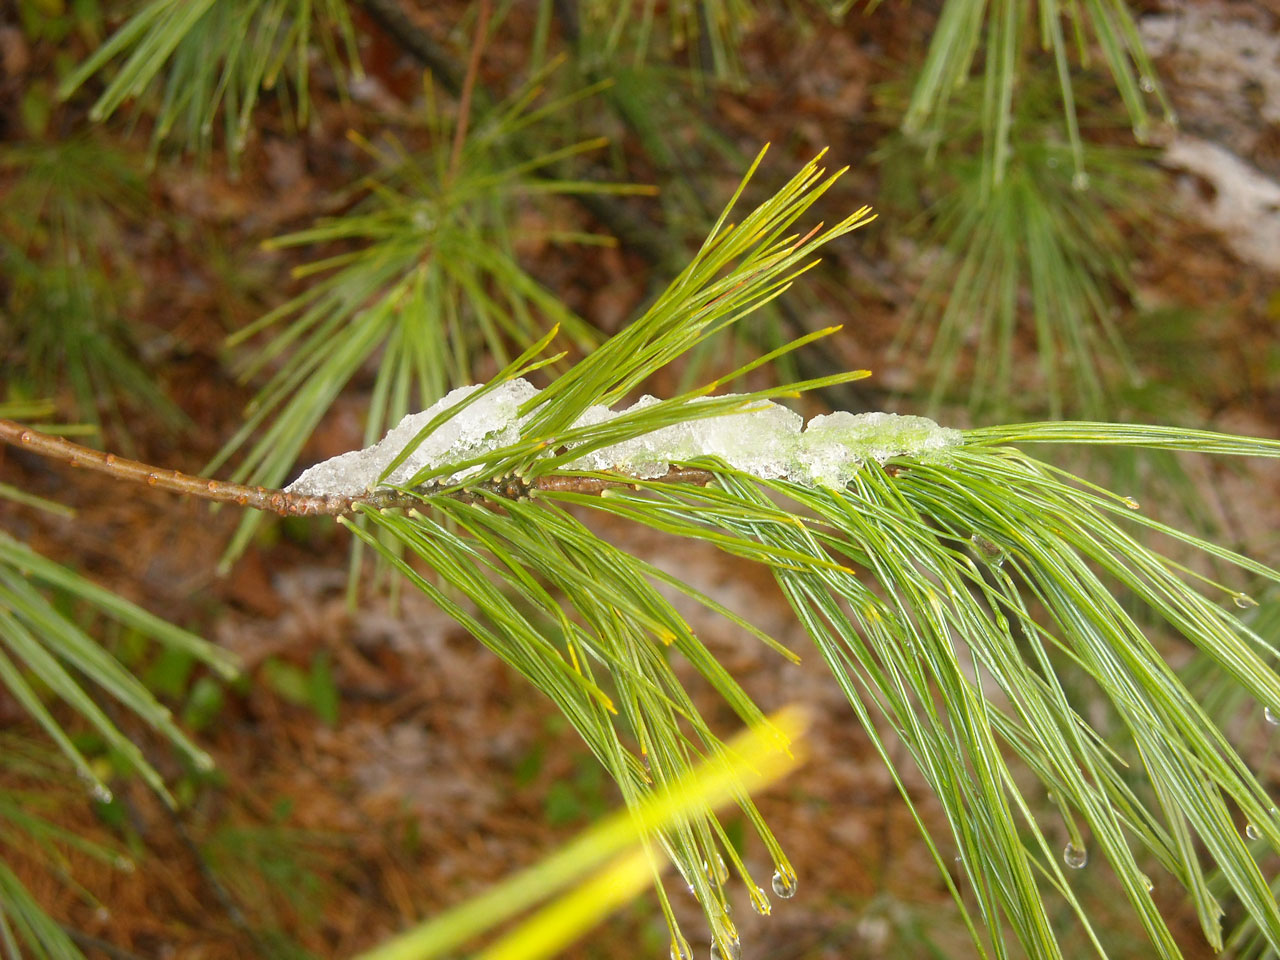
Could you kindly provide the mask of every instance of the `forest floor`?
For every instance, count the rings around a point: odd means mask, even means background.
[[[274,523],[223,579],[214,568],[238,518],[196,502],[113,485],[109,480],[10,451],[0,461],[5,481],[77,509],[73,523],[0,502],[0,527],[54,559],[240,654],[251,682],[233,688],[198,738],[218,762],[215,776],[197,780],[160,749],[149,751],[159,770],[188,786],[183,812],[171,815],[143,788],[122,782],[111,813],[73,801],[59,807],[58,821],[93,835],[137,838],[137,869],[130,873],[71,854],[72,887],[19,856],[14,866],[53,915],[99,941],[92,956],[220,959],[291,955],[290,942],[319,957],[345,957],[545,856],[619,802],[610,784],[554,708],[423,598],[403,591],[395,603],[371,594],[353,613],[345,596],[349,536],[328,521]],[[802,655],[795,666],[695,606],[686,610],[699,635],[764,709],[803,701],[814,715],[809,764],[761,797],[760,808],[796,866],[800,895],[757,918],[743,893],[733,905],[748,959],[923,957],[925,936],[952,958],[973,952],[939,875],[891,779],[767,574],[701,545],[677,545],[650,531],[593,521],[607,536],[712,596]],[[251,146],[241,178],[166,162],[151,187],[169,225],[131,238],[147,281],[137,315],[147,318],[147,358],[194,426],[177,436],[139,416],[130,428],[142,460],[196,473],[235,429],[251,391],[230,374],[223,338],[273,304],[290,260],[255,248],[263,238],[306,223],[357,170],[345,135],[360,107],[332,102],[304,141],[267,129]],[[1222,189],[1199,171],[1171,175],[1170,209],[1153,219],[1134,268],[1140,294],[1152,307],[1174,303],[1213,319],[1198,328],[1196,382],[1188,388],[1205,426],[1280,437],[1276,275],[1213,223]],[[877,202],[875,86],[891,76],[891,63],[918,55],[920,15],[887,5],[788,47],[786,30],[758,29],[745,50],[750,93],[718,92],[706,103],[721,132],[750,154],[767,139],[783,145],[765,178],[823,146],[853,168],[836,201]],[[837,345],[839,363],[873,369],[889,383],[911,381],[910,359],[880,363],[914,289],[883,221],[830,254],[837,268],[857,279],[856,317],[841,317],[848,304],[819,298],[819,309],[849,322]],[[605,330],[634,314],[661,278],[636,254],[605,248],[563,259],[554,248],[524,250],[534,274]],[[1273,562],[1280,558],[1280,477],[1272,467],[1203,468],[1225,539]],[[1280,125],[1274,120],[1249,142],[1233,139],[1230,117],[1206,118],[1192,52],[1167,50],[1161,63],[1188,134],[1228,145],[1264,175],[1280,179]],[[584,957],[665,957],[668,938],[650,893],[595,930],[572,954]],[[419,74],[371,31],[365,102],[400,104],[418,88]],[[314,461],[360,445],[360,385],[309,443],[305,456]],[[1122,909],[1104,872],[1081,880],[1086,905],[1103,918]],[[733,715],[689,675],[700,708],[721,733],[734,730]],[[336,716],[297,694],[299,676],[337,687]],[[698,952],[707,947],[694,899],[674,889],[673,899]],[[1280,11],[1238,2],[1233,13],[1274,38]],[[1194,918],[1169,884],[1164,908],[1185,919],[1178,938],[1198,957]],[[1145,956],[1144,943],[1117,918],[1115,956]],[[746,843],[746,861],[763,884],[772,871],[762,848]],[[486,66],[499,87],[505,70],[500,37]],[[0,727],[15,725],[22,713],[0,693]],[[929,816],[927,789],[909,774],[905,786]],[[1068,956],[1085,956],[1086,943],[1067,938]],[[171,702],[180,711],[189,677],[183,676]]]

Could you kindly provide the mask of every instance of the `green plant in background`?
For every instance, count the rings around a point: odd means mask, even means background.
[[[296,705],[310,708],[322,722],[331,727],[338,725],[339,695],[333,673],[329,655],[322,650],[312,658],[309,669],[305,670],[277,658],[268,659],[262,666],[262,679],[265,684],[284,699]]]
[[[294,270],[299,277],[325,277],[230,338],[234,345],[283,323],[272,340],[248,356],[241,375],[248,378],[274,367],[272,374],[251,403],[245,423],[207,468],[214,471],[257,435],[232,477],[277,487],[294,467],[305,441],[356,372],[372,361],[377,369],[365,430],[366,443],[379,437],[407,413],[469,379],[480,356],[506,363],[509,344],[527,345],[553,325],[561,329],[568,344],[582,350],[596,341],[597,332],[566,308],[520,266],[515,255],[512,223],[518,206],[528,200],[587,191],[645,192],[625,185],[539,178],[540,171],[601,144],[584,140],[524,160],[512,154],[511,141],[526,137],[540,120],[593,91],[536,106],[532,87],[468,125],[452,125],[433,108],[426,115],[433,147],[420,155],[390,141],[382,152],[366,144],[385,172],[361,182],[366,195],[348,214],[270,241],[275,248],[353,243],[357,249],[330,255]],[[244,548],[261,516],[246,516],[224,558],[225,566]],[[557,242],[604,241],[600,237],[547,229],[547,238]]]
[[[0,734],[0,770],[6,785],[0,789],[0,845],[6,853],[0,861],[0,946],[6,956],[20,957],[26,949],[34,956],[66,960],[83,960],[83,955],[71,936],[49,917],[10,866],[20,860],[34,861],[65,884],[72,887],[90,903],[96,903],[91,893],[74,883],[65,849],[105,863],[127,873],[134,869],[133,861],[121,847],[88,839],[53,822],[58,812],[83,798],[83,786],[63,758],[43,744],[16,733]]]
[[[69,388],[74,398],[73,417],[97,423],[101,409],[123,437],[128,436],[120,400],[150,409],[171,428],[187,422],[136,357],[134,325],[128,321],[130,292],[139,285],[122,239],[127,226],[142,222],[149,206],[143,184],[126,154],[90,138],[75,138],[54,143],[28,142],[0,147],[0,174],[10,178],[0,210],[0,264],[7,280],[3,304],[5,328],[0,344],[5,353],[3,371],[10,388],[45,396]]]
[[[213,760],[185,736],[166,709],[140,681],[70,619],[60,612],[36,586],[57,589],[95,609],[100,615],[137,630],[161,644],[183,650],[225,677],[235,676],[234,661],[227,653],[194,635],[164,621],[40,555],[3,533],[0,538],[0,682],[55,742],[98,798],[108,801],[112,793],[43,702],[51,694],[82,718],[122,760],[125,771],[136,773],[162,797],[173,803],[161,777],[131,738],[123,733],[86,691],[76,674],[84,675],[125,710],[135,715],[201,768],[210,768]]]
[[[349,838],[286,826],[289,803],[276,804],[272,820],[262,823],[223,822],[211,828],[200,845],[204,861],[225,887],[228,895],[253,917],[255,937],[272,958],[309,958],[315,956],[286,932],[292,920],[303,930],[314,930],[324,920],[324,899],[343,879],[344,866],[354,854]]]
[[[0,532],[0,685],[60,750],[65,766],[17,737],[5,742],[0,752],[6,772],[41,781],[41,793],[66,799],[69,772],[102,804],[113,798],[105,779],[115,772],[138,776],[170,804],[175,803],[160,775],[133,738],[121,730],[87,686],[153,730],[199,769],[211,769],[212,759],[180,730],[168,710],[136,676],[88,633],[67,607],[72,606],[135,631],[165,649],[180,651],[226,678],[236,675],[233,657],[189,632],[173,626]],[[36,956],[81,957],[66,933],[46,916],[7,865],[0,860],[0,942],[11,956],[21,956],[20,942]],[[14,849],[39,849],[58,873],[66,874],[52,841],[68,844],[89,855],[125,865],[119,854],[43,820],[35,794],[4,791],[0,793],[0,840]],[[70,732],[49,704],[57,699],[93,732],[107,761],[95,763],[86,756],[85,743]],[[0,496],[68,517],[74,511],[3,485]],[[0,416],[37,417],[52,411],[48,404],[0,404]]]
[[[652,0],[627,0],[617,3],[606,0],[577,0],[565,6],[574,13],[577,30],[583,38],[592,38],[583,47],[583,58],[598,65],[641,67],[652,58],[667,62],[680,52],[687,54],[692,67],[722,80],[739,78],[740,72],[738,46],[757,14],[752,0],[698,0],[668,4],[665,12]],[[539,36],[545,37],[556,6],[555,0],[539,0]]]
[[[1173,122],[1173,114],[1141,42],[1129,5],[1122,0],[1039,0],[1034,5],[1007,0],[949,0],[942,7],[927,53],[901,121],[902,131],[935,151],[945,145],[948,117],[953,98],[971,82],[976,62],[981,68],[980,122],[984,167],[989,183],[1000,183],[1015,152],[1011,138],[1016,121],[1018,90],[1035,61],[1049,52],[1052,57],[1074,176],[1089,175],[1077,111],[1072,52],[1084,67],[1099,50],[1140,143],[1147,141],[1152,120],[1147,97],[1156,97],[1166,122]],[[869,0],[868,7],[879,6],[879,0]]]
[[[992,183],[976,145],[978,103],[966,99],[970,112],[954,107],[941,154],[933,160],[903,137],[880,151],[886,191],[909,210],[922,196],[933,198],[919,222],[923,252],[935,259],[897,336],[895,350],[927,355],[920,377],[931,382],[925,401],[934,410],[950,398],[965,400],[974,415],[1005,415],[1016,409],[1101,416],[1116,409],[1118,396],[1135,388],[1140,375],[1116,321],[1130,286],[1129,264],[1132,254],[1126,233],[1151,216],[1145,205],[1159,180],[1145,153],[1128,148],[1090,144],[1079,151],[1090,172],[1073,171],[1073,147],[1054,138],[1047,113],[1046,76],[1024,76],[1023,92],[1009,137],[1013,148],[998,182]],[[1035,336],[1033,359],[1017,347],[1028,328]]]
[[[115,59],[124,59],[92,106],[91,118],[97,122],[110,118],[127,100],[147,97],[154,103],[153,152],[170,139],[180,139],[185,149],[207,155],[212,147],[216,120],[221,109],[224,148],[232,162],[244,149],[256,106],[263,91],[275,91],[287,105],[291,97],[299,127],[308,121],[312,44],[321,46],[335,75],[341,78],[345,65],[360,70],[347,4],[341,0],[150,0],[61,83],[60,96],[68,98]]]
[[[923,378],[933,383],[924,399],[931,409],[952,398],[967,402],[974,413],[1006,417],[1015,411],[1097,417],[1117,414],[1116,398],[1136,382],[1136,371],[1116,324],[1133,254],[1125,229],[1149,215],[1159,180],[1141,152],[1086,140],[1087,125],[1111,125],[1109,100],[1118,96],[1138,143],[1148,141],[1153,118],[1148,102],[1155,100],[1165,123],[1175,118],[1139,39],[1132,14],[1123,0],[1021,3],[998,0],[950,0],[943,6],[926,56],[906,100],[887,111],[902,133],[881,150],[888,191],[927,208],[923,240],[941,251],[940,264],[930,269],[897,343],[930,350]],[[1107,67],[1113,86],[1103,91],[1087,73],[1095,56]],[[1035,334],[1032,358],[1014,345],[1028,327]]]
[[[94,45],[101,42],[103,31],[103,12],[99,0],[73,0],[69,4],[64,0],[17,0],[17,14],[23,30],[28,37],[34,40],[48,40],[56,43],[67,40],[70,35],[77,34]]]

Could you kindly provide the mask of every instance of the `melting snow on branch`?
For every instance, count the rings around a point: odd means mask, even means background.
[[[666,475],[672,462],[714,455],[738,470],[761,478],[786,480],[810,486],[844,487],[867,460],[882,462],[894,456],[926,456],[960,444],[962,436],[959,430],[944,428],[928,418],[884,413],[836,413],[812,418],[805,427],[802,416],[768,401],[758,401],[742,412],[691,420],[593,451],[565,464],[565,470],[610,471],[641,479]],[[503,383],[434,430],[386,480],[388,485],[403,485],[420,470],[469,460],[519,441],[523,421],[517,410],[540,392],[524,379]],[[378,444],[329,459],[306,470],[287,490],[309,495],[359,496],[370,489],[389,464],[430,421],[481,388],[470,386],[455,389],[425,411],[405,416]],[[594,405],[577,420],[577,428],[603,423],[625,412]],[[437,483],[454,484],[477,476],[484,468],[478,466],[435,478]],[[646,395],[629,409],[634,410],[660,402]]]

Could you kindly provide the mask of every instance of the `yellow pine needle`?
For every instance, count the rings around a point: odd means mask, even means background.
[[[476,956],[475,960],[538,960],[555,955],[619,906],[641,893],[661,866],[641,845],[621,856],[583,883],[541,910],[524,923]]]
[[[702,811],[729,804],[742,792],[756,792],[787,774],[802,761],[806,718],[802,710],[789,706],[735,737],[718,756],[709,759],[667,789],[655,793],[635,808],[618,812],[539,863],[519,873],[477,897],[360,956],[356,960],[429,960],[449,952],[562,890],[570,889],[480,956],[488,960],[530,960],[554,952],[640,890],[644,879],[653,875],[654,868],[645,849],[645,840],[654,832]]]

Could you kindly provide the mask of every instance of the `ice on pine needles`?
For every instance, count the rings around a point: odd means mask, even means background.
[[[962,434],[923,417],[880,413],[837,413],[811,418],[806,427],[800,415],[768,401],[755,401],[743,412],[693,419],[588,452],[564,465],[565,470],[615,472],[641,479],[666,475],[672,462],[713,455],[739,471],[766,479],[786,480],[810,486],[843,488],[867,461],[883,462],[893,456],[926,456],[960,444]],[[517,442],[528,416],[521,417],[518,410],[540,392],[523,378],[501,384],[435,428],[385,481],[388,486],[404,485],[419,471],[474,459]],[[371,489],[395,457],[435,418],[482,388],[471,385],[454,390],[426,410],[407,416],[377,444],[332,458],[306,470],[287,490],[308,495],[359,496]],[[625,412],[591,406],[576,422],[575,429],[605,423],[621,415],[660,402],[646,395]],[[481,464],[432,478],[432,483],[457,484],[484,471]]]
[[[522,421],[517,417],[519,406],[540,392],[526,380],[517,379],[506,382],[444,422],[429,434],[385,481],[387,485],[402,485],[424,468],[463,461],[517,442]],[[426,410],[406,416],[375,445],[331,458],[308,469],[286,489],[290,492],[307,495],[359,496],[369,490],[399,453],[429,424],[439,415],[482,388],[479,384],[454,389]],[[455,483],[480,470],[476,468],[437,478],[436,483]]]

